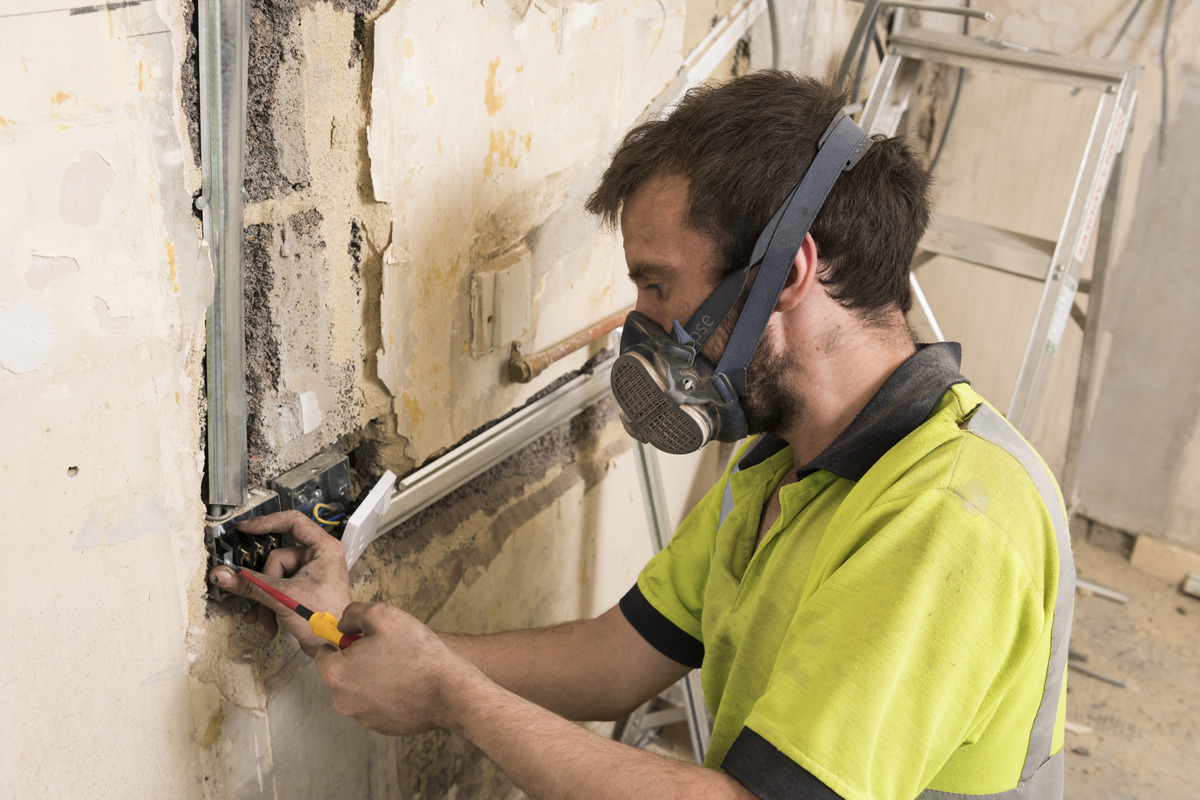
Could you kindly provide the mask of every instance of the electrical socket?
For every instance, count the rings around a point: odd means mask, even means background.
[[[279,534],[252,536],[240,534],[237,530],[237,523],[281,511],[280,498],[276,492],[257,489],[251,491],[246,503],[217,519],[210,519],[205,528],[206,545],[210,555],[210,568],[220,566],[239,566],[261,571],[269,552],[284,545],[283,536]],[[217,600],[223,599],[225,594],[219,587],[209,586],[210,597]]]
[[[211,568],[222,565],[244,567],[261,572],[269,553],[274,549],[293,544],[281,534],[252,536],[240,534],[236,527],[239,522],[285,510],[302,509],[307,513],[315,503],[343,503],[348,518],[352,510],[349,464],[346,456],[335,452],[323,452],[268,482],[270,490],[252,489],[246,503],[217,519],[210,519],[205,529]],[[227,595],[213,585],[209,590],[210,597],[219,601]]]

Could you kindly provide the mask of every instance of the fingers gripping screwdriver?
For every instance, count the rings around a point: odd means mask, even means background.
[[[361,638],[363,634],[344,634],[338,628],[338,619],[332,614],[325,612],[314,612],[282,592],[268,585],[253,574],[234,565],[232,569],[244,578],[308,621],[314,634],[342,649]]]

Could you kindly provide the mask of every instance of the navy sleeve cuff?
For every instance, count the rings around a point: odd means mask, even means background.
[[[704,644],[681,629],[669,620],[650,604],[635,584],[619,602],[619,607],[628,621],[647,642],[664,655],[679,663],[694,669],[698,668],[702,665],[704,654]]]
[[[744,727],[728,751],[721,765],[723,770],[762,800],[841,800],[839,796],[806,770],[783,754],[765,739],[750,729]]]

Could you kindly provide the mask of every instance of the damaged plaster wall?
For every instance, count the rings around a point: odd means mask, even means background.
[[[201,797],[203,782],[195,739],[185,635],[190,621],[202,616],[202,531],[200,422],[205,308],[212,295],[212,272],[192,215],[187,174],[192,161],[179,123],[177,87],[186,22],[171,2],[123,2],[112,6],[33,1],[0,9],[0,362],[0,494],[8,508],[0,601],[11,613],[7,631],[14,646],[0,669],[0,726],[0,797]]]
[[[507,381],[508,340],[490,349],[473,342],[472,277],[495,270],[496,258],[527,251],[528,290],[508,297],[530,322],[519,340],[528,352],[551,344],[632,303],[618,240],[584,215],[582,205],[616,140],[677,75],[683,59],[733,2],[493,3],[354,5],[256,0],[252,12],[249,150],[265,153],[249,163],[246,254],[252,474],[259,483],[328,446],[349,453],[360,484],[389,468],[402,475],[515,408],[583,364],[603,343],[565,358],[527,386]],[[535,442],[372,546],[353,572],[355,597],[393,602],[443,628],[473,633],[599,614],[627,590],[650,551],[628,440],[610,404],[602,404]],[[513,790],[506,777],[464,741],[442,734],[389,741],[337,717],[309,661],[286,639],[266,645],[225,607],[211,605],[203,636],[194,637],[197,721],[208,797],[322,797],[346,785],[373,796],[501,797]],[[676,469],[679,499],[692,493],[697,464],[712,481],[712,457]],[[302,397],[316,392],[321,417],[306,422]],[[720,70],[746,68],[736,57]]]
[[[389,741],[336,716],[310,664],[287,640],[265,644],[230,606],[208,603],[204,586],[203,510],[204,318],[214,279],[192,202],[200,187],[195,6],[186,0],[145,0],[72,6],[39,0],[0,14],[0,181],[0,442],[0,486],[18,523],[5,527],[7,569],[0,600],[20,613],[9,633],[23,643],[0,670],[6,743],[0,747],[0,795],[17,797],[112,796],[199,798],[330,796],[316,774],[340,775],[339,789],[365,796],[503,797],[512,787],[475,749],[445,734]],[[593,353],[580,352],[524,388],[500,380],[506,346],[476,359],[469,348],[469,277],[497,251],[521,241],[532,257],[529,347],[564,337],[631,301],[617,241],[578,210],[615,139],[675,75],[684,57],[731,2],[625,3],[614,13],[589,3],[459,4],[432,13],[416,3],[254,1],[252,5],[246,225],[247,341],[252,483],[258,484],[329,446],[351,455],[359,485],[388,467],[402,473],[546,388]],[[650,551],[628,441],[608,404],[559,428],[374,546],[353,574],[356,596],[396,601],[447,627],[467,631],[533,624],[599,612],[628,587]],[[418,66],[428,71],[435,102],[410,108],[407,96],[375,100],[382,78]],[[427,26],[417,54],[376,46],[408,17]],[[401,171],[377,185],[373,150],[389,126],[398,152],[378,156]],[[627,56],[603,81],[593,68],[628,40]],[[432,158],[430,133],[445,124],[447,157]],[[453,192],[463,177],[449,218],[432,202]],[[63,752],[88,769],[62,769]],[[473,140],[455,122],[485,131]],[[690,493],[691,474],[676,471]]]

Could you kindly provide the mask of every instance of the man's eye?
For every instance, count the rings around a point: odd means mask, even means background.
[[[651,283],[643,286],[641,291],[653,291],[660,297],[663,295],[663,284],[659,283]]]

